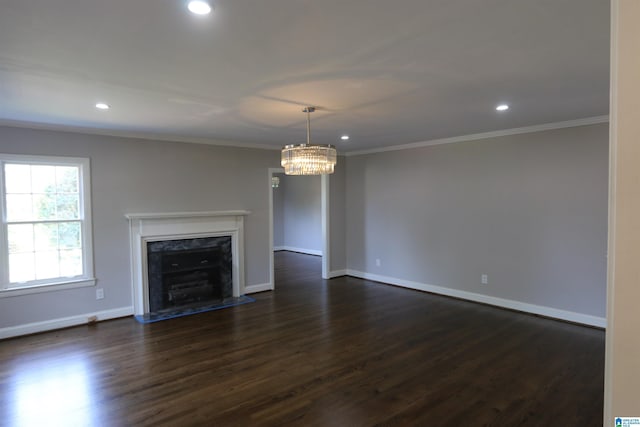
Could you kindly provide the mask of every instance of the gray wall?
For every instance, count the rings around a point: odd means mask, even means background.
[[[288,248],[295,248],[305,251],[322,252],[321,199],[321,185],[320,176],[286,176],[282,179],[283,184],[283,218],[284,222],[283,233],[283,247]]]
[[[605,317],[606,281],[608,151],[608,125],[602,124],[398,151],[348,157],[346,185],[347,239],[347,265],[352,270],[470,292],[600,317]],[[480,284],[481,274],[488,274],[489,285]],[[378,268],[374,259],[382,260]]]
[[[399,151],[340,158],[335,174],[330,176],[331,270],[351,270],[477,293],[601,317],[605,311],[608,126],[603,124]],[[105,288],[105,299],[97,301],[92,287],[0,299],[0,328],[131,306],[131,293],[127,213],[247,209],[252,212],[245,222],[246,285],[260,285],[269,282],[268,199],[264,184],[267,168],[279,166],[279,153],[275,151],[223,147],[0,127],[0,151],[6,153],[73,156],[91,158],[95,271],[99,287]],[[305,189],[306,177],[286,177],[282,184],[285,189],[293,178],[293,193],[299,193],[298,208],[309,212],[297,212],[303,218],[314,218],[318,243],[299,241],[296,245],[312,246],[320,250],[320,183]],[[480,285],[480,274],[489,274],[489,285]],[[298,224],[303,235],[310,235],[307,225]],[[381,267],[375,265],[375,258],[381,259]]]
[[[246,286],[269,283],[268,193],[264,190],[268,167],[279,167],[279,153],[274,151],[143,140],[81,134],[0,127],[0,151],[4,153],[87,157],[91,158],[94,259],[94,267],[99,287],[105,288],[104,300],[96,300],[93,287],[34,294],[0,299],[0,328],[132,306],[131,291],[128,224],[125,214],[137,212],[206,211],[242,209],[252,211],[245,219],[245,250]]]

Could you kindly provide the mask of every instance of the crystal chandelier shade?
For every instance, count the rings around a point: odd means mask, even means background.
[[[337,155],[335,147],[331,145],[310,144],[310,113],[316,110],[314,107],[307,107],[302,111],[307,113],[307,144],[287,145],[282,149],[281,156],[281,165],[285,170],[285,175],[313,175],[330,174],[334,172],[334,167],[337,161]]]
[[[335,148],[328,145],[313,145],[301,144],[299,145],[287,145],[282,149],[281,164],[284,168],[287,175],[310,175],[329,174],[333,173],[337,157]]]

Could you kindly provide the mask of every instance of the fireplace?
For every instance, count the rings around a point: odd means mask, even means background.
[[[248,211],[217,211],[211,212],[167,213],[153,214],[127,214],[130,226],[131,252],[131,265],[134,315],[140,316],[177,308],[204,305],[234,297],[241,297],[244,293],[244,274],[243,223]]]
[[[187,239],[167,240],[147,242],[147,254],[149,301],[149,309],[151,313],[186,307],[195,307],[223,301],[233,296],[232,283],[232,265],[231,236],[222,236]]]

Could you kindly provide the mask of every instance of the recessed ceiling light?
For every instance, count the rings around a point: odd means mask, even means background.
[[[188,3],[188,8],[192,13],[200,15],[205,15],[210,13],[212,9],[208,2],[201,0],[193,0]]]
[[[496,107],[497,112],[498,111],[505,111],[509,109],[509,105],[505,104],[501,104]]]
[[[341,138],[341,140],[349,140],[349,136],[347,135],[342,135]]]
[[[99,102],[95,104],[96,109],[107,110],[111,107],[107,104],[102,102]]]

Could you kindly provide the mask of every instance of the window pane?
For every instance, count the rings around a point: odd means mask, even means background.
[[[35,246],[38,251],[58,250],[58,224],[35,224],[34,227]]]
[[[31,170],[32,182],[32,193],[54,193],[56,190],[56,166],[38,165],[33,165]]]
[[[8,246],[10,254],[29,252],[33,252],[34,248],[34,238],[33,225],[28,224],[7,225],[8,235]]]
[[[5,181],[6,179],[5,187],[7,193],[31,193],[31,178],[30,165],[14,164],[5,164]]]
[[[60,256],[60,275],[64,277],[83,275],[82,252],[80,249],[75,249],[73,250],[62,250],[59,252]]]
[[[69,222],[67,223],[60,223],[58,228],[59,244],[60,249],[72,249],[81,248],[81,231],[80,222]]]
[[[56,168],[56,172],[57,192],[62,193],[79,193],[79,167],[72,167],[58,166]]]
[[[33,211],[34,219],[39,220],[53,219],[57,219],[56,202],[56,198],[55,194],[35,194],[32,196],[33,204]]]
[[[79,196],[76,194],[58,194],[57,199],[57,219],[79,219]]]
[[[32,219],[32,195],[14,194],[6,194],[7,214],[7,221],[27,221]]]
[[[34,253],[22,253],[18,254],[9,254],[9,278],[11,283],[24,282],[35,279],[34,268],[35,261],[34,257]]]
[[[60,283],[61,279],[92,274],[91,255],[91,247],[84,248],[83,235],[85,223],[85,210],[82,204],[84,194],[82,178],[85,172],[89,175],[89,169],[85,171],[86,159],[76,162],[70,158],[71,164],[52,158],[41,156],[7,156],[0,154],[3,165],[0,169],[0,179],[5,185],[0,187],[0,202],[4,203],[6,214],[4,222],[7,253],[4,254],[7,264],[11,287],[19,287]]]
[[[44,251],[40,252],[35,252],[35,266],[36,264],[35,273],[37,280],[53,278],[60,276],[59,271],[59,262],[58,251]]]

